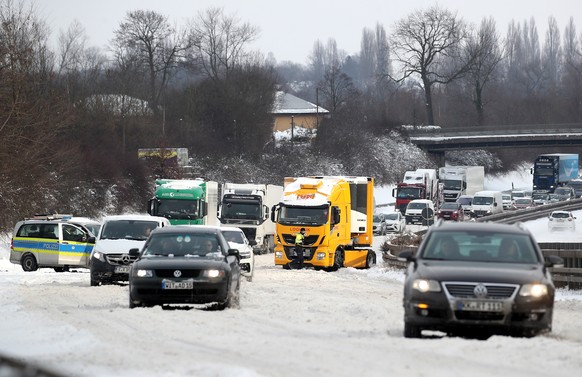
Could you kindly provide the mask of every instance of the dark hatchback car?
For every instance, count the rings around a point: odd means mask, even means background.
[[[441,206],[437,212],[437,218],[445,220],[460,221],[464,221],[464,213],[463,208],[461,203],[457,202],[444,202]]]
[[[549,256],[546,261],[534,238],[526,229],[516,225],[485,223],[440,223],[429,229],[417,252],[403,251],[399,257],[408,261],[404,290],[404,336],[410,338],[420,338],[423,330],[439,331],[452,335],[486,337],[496,334],[519,336],[533,336],[544,331],[551,331],[555,289],[548,267],[563,264],[562,259],[556,256]]]
[[[230,248],[219,227],[203,226],[168,226],[155,229],[151,234],[141,252],[137,249],[131,249],[129,254],[138,258],[132,265],[129,276],[129,307],[171,304],[206,304],[219,309],[239,307],[240,270],[238,250]]]

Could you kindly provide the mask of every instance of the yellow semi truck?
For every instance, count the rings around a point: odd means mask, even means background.
[[[374,207],[373,178],[367,177],[337,176],[310,176],[312,177],[285,178],[284,192],[280,202],[272,207],[271,218],[276,224],[275,265],[280,265],[289,270],[297,257],[295,245],[295,237],[302,227],[306,230],[303,247],[305,266],[317,269],[336,270],[343,267],[368,268],[376,263],[376,256],[372,248],[373,213]]]

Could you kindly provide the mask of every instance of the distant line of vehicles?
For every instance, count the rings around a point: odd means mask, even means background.
[[[506,210],[514,210],[523,209],[538,205],[577,198],[582,195],[582,179],[578,178],[578,154],[555,154],[538,155],[531,170],[533,177],[532,191],[512,190],[504,191],[484,190],[484,166],[447,166],[437,169],[420,169],[406,172],[401,183],[397,184],[392,193],[395,198],[395,210],[404,215],[407,224],[418,224],[430,227],[434,222],[435,218],[456,221],[463,221],[468,218],[477,218],[500,213]],[[382,233],[382,225],[377,230]]]

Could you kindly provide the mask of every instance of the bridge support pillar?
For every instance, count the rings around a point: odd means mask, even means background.
[[[440,151],[436,152],[437,151],[433,151],[429,152],[430,157],[434,160],[438,167],[444,167],[445,165],[445,153],[444,151]]]

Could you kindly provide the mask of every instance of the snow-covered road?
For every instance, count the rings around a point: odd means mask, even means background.
[[[369,270],[342,269],[332,273],[311,270],[287,271],[273,265],[273,254],[257,256],[254,282],[242,282],[241,309],[220,312],[196,310],[164,310],[160,307],[128,309],[128,286],[90,287],[88,271],[80,269],[76,272],[56,273],[48,269],[27,273],[8,262],[5,242],[0,251],[0,353],[30,361],[72,376],[317,376],[489,376],[496,373],[513,376],[577,376],[582,369],[582,292],[559,291],[554,316],[554,331],[550,334],[527,339],[496,336],[484,341],[455,338],[403,339],[402,272],[379,265]],[[375,242],[376,250],[382,240],[378,237]]]

